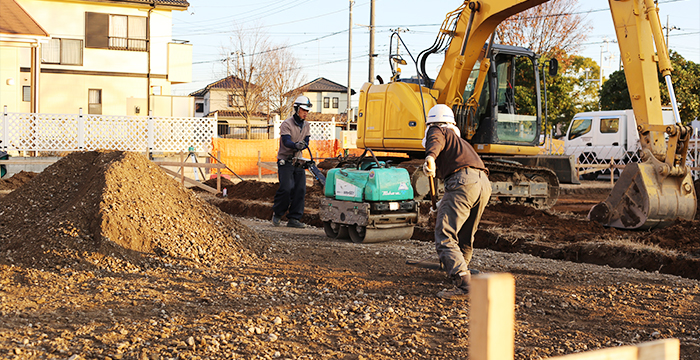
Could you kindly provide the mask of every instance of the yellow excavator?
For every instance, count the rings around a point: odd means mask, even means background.
[[[418,55],[419,77],[411,80],[400,79],[400,70],[392,64],[393,76],[388,84],[365,83],[360,92],[357,146],[363,148],[408,154],[409,158],[402,166],[417,169],[422,163],[424,149],[421,143],[425,130],[425,115],[434,104],[445,104],[452,107],[463,137],[480,153],[490,171],[494,197],[505,203],[522,203],[546,209],[556,202],[560,183],[552,170],[537,166],[528,166],[519,161],[508,161],[516,156],[533,157],[537,155],[541,125],[541,111],[537,57],[526,49],[493,45],[493,35],[497,26],[508,17],[543,3],[549,0],[469,0],[447,15],[434,46]],[[625,229],[644,229],[668,225],[676,219],[693,219],[696,209],[696,196],[690,172],[685,162],[692,130],[681,123],[670,76],[671,66],[658,15],[658,9],[653,0],[609,0],[633,108],[638,125],[643,156],[640,163],[629,164],[622,173],[607,200],[593,207],[588,218],[607,226]],[[671,99],[676,123],[670,126],[663,125],[658,78],[659,70],[665,79]],[[424,73],[426,55],[445,50],[445,59],[437,77],[433,81]],[[516,84],[515,67],[522,69],[528,58],[531,62],[535,81],[526,90]],[[414,189],[419,196],[426,194],[429,182],[420,176],[421,171],[412,171]],[[524,106],[516,101],[524,96],[523,91],[534,95],[535,106]],[[405,60],[392,54],[392,62],[405,65]]]

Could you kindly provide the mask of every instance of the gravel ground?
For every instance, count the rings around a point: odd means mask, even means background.
[[[46,171],[0,200],[0,302],[0,358],[17,359],[395,359],[467,359],[469,344],[469,302],[441,300],[434,293],[451,285],[443,272],[405,265],[407,260],[434,256],[431,242],[410,240],[373,244],[356,244],[327,238],[321,228],[296,229],[272,226],[267,220],[228,215],[185,191],[138,158],[111,154],[93,154],[53,166],[67,166]],[[681,340],[681,359],[700,359],[700,281],[672,275],[549,259],[523,254],[476,249],[472,267],[483,272],[510,272],[516,279],[516,360],[541,358],[670,337]]]

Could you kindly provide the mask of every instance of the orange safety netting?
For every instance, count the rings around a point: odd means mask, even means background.
[[[216,156],[229,168],[239,175],[244,176],[258,175],[258,161],[275,164],[279,145],[279,139],[250,140],[214,138],[212,146],[212,155]],[[338,140],[311,140],[309,146],[312,152],[314,159],[337,157],[342,151]],[[261,168],[261,175],[273,174],[276,172],[263,168]],[[230,171],[226,169],[222,169],[222,174],[232,175]],[[307,150],[305,150],[303,155],[308,156]]]

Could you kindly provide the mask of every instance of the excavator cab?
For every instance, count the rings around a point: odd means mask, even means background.
[[[540,85],[538,69],[538,55],[524,48],[494,44],[488,55],[491,64],[481,90],[476,111],[470,112],[458,106],[456,118],[458,125],[466,133],[466,137],[481,154],[501,154],[524,153],[535,156],[539,151],[538,147],[542,108],[540,97],[535,95],[540,93]],[[475,87],[480,73],[479,69],[481,65],[479,60],[475,65],[468,80],[463,95],[463,99],[470,99],[475,92]]]

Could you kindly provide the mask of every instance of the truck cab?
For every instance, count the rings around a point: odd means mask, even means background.
[[[622,159],[626,153],[636,151],[639,141],[633,110],[615,110],[611,111],[584,112],[576,114],[571,122],[565,138],[565,155],[575,155],[581,162],[585,160],[592,161],[598,160],[598,162],[613,159]]]
[[[565,154],[575,156],[580,164],[595,164],[608,163],[612,160],[625,163],[640,160],[637,153],[640,148],[638,131],[633,110],[620,110],[600,111],[577,113],[572,120],[565,136]],[[673,113],[669,108],[662,111],[664,124],[669,125],[674,123]],[[595,179],[600,172],[585,175],[584,179]]]

